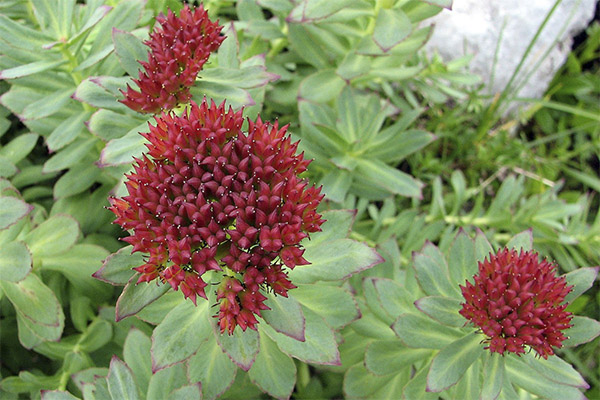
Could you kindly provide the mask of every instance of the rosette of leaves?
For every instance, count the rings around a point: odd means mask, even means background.
[[[335,99],[348,81],[356,87],[378,86],[383,82],[401,82],[414,77],[424,70],[422,66],[411,62],[416,51],[425,44],[433,28],[429,26],[419,27],[420,22],[437,14],[445,7],[451,7],[451,1],[436,2],[415,0],[407,2],[391,1],[356,1],[352,0],[329,2],[317,0],[306,0],[295,2],[290,0],[260,1],[243,0],[237,3],[238,25],[252,40],[248,51],[268,51],[269,69],[283,77],[269,94],[269,99],[278,105],[278,109],[287,108],[291,111],[296,108],[296,98],[301,98],[322,103]],[[274,16],[266,19],[263,9]]]
[[[287,275],[297,288],[290,290],[287,298],[268,293],[265,303],[271,310],[262,310],[256,330],[235,328],[233,335],[221,334],[215,315],[218,310],[211,308],[216,301],[214,290],[207,291],[208,301],[199,298],[197,306],[176,292],[169,291],[169,284],[135,284],[138,275],[131,269],[144,263],[140,254],[131,254],[131,247],[125,247],[108,258],[94,277],[116,285],[126,285],[117,303],[117,319],[133,316],[157,325],[153,332],[151,348],[152,370],[155,374],[184,362],[191,383],[201,383],[204,398],[215,398],[224,393],[238,375],[247,375],[251,382],[267,394],[279,398],[289,398],[296,382],[296,367],[293,358],[306,363],[322,365],[336,365],[340,363],[335,332],[360,316],[351,292],[339,286],[343,280],[382,261],[381,257],[371,247],[347,238],[354,216],[352,212],[340,210],[324,212],[322,217],[327,220],[322,226],[322,231],[313,234],[302,242],[305,249],[304,257],[312,264],[297,266]],[[206,272],[206,282],[220,281],[219,272]]]
[[[328,199],[341,203],[348,193],[372,200],[379,200],[392,195],[420,198],[423,184],[407,173],[394,168],[409,155],[421,149],[437,138],[426,131],[408,128],[417,114],[406,114],[390,125],[384,126],[386,119],[394,109],[388,105],[382,105],[378,96],[357,92],[347,85],[337,100],[335,109],[327,105],[314,103],[307,101],[299,101],[302,146],[306,151],[308,156],[316,158],[310,170],[323,186]]]
[[[88,240],[80,241],[82,235],[76,220],[69,215],[53,214],[48,217],[45,210],[38,205],[25,203],[16,189],[7,180],[0,180],[0,306],[2,310],[2,323],[1,338],[3,358],[3,366],[13,371],[21,371],[18,376],[7,377],[0,382],[0,397],[13,393],[30,393],[33,398],[42,389],[64,387],[71,374],[94,364],[87,354],[98,349],[111,339],[112,330],[110,322],[95,319],[96,308],[113,295],[109,285],[90,279],[90,275],[98,268],[110,252]],[[36,364],[28,349],[57,361],[47,375],[37,371],[30,371]],[[68,336],[63,336],[66,323],[69,327]]]
[[[556,355],[543,359],[528,352],[519,356],[509,351],[501,355],[485,349],[488,338],[459,313],[464,301],[459,285],[471,280],[477,269],[477,263],[495,252],[482,232],[478,232],[474,240],[461,230],[445,253],[431,243],[427,243],[420,252],[414,254],[413,268],[398,274],[393,279],[367,278],[362,283],[367,306],[361,320],[353,324],[355,331],[371,339],[361,339],[363,344],[368,344],[363,363],[358,363],[347,370],[344,382],[344,391],[349,398],[422,398],[426,399],[453,398],[514,399],[527,393],[547,399],[585,398],[581,390],[589,387],[581,375],[569,364]],[[562,343],[566,348],[589,342],[600,334],[600,323],[587,317],[573,316],[570,328],[563,332],[569,338]],[[581,268],[564,275],[567,285],[574,287],[564,300],[571,302],[588,289],[597,277],[598,268]],[[529,250],[532,246],[532,231],[526,231],[512,238],[506,247],[510,249]],[[362,322],[366,317],[382,329],[375,333]]]

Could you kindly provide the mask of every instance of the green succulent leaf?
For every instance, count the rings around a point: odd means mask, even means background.
[[[257,358],[248,372],[251,381],[268,394],[276,398],[289,398],[294,388],[296,380],[296,367],[292,359],[288,356],[280,351],[276,343],[265,334],[260,334],[260,351],[256,357]]]
[[[282,334],[276,332],[267,325],[261,327],[261,334],[266,332],[278,345],[283,352],[304,362],[325,365],[340,365],[340,357],[335,338],[334,333],[322,317],[306,308],[302,308],[306,319],[305,341],[299,341]]]
[[[197,306],[190,301],[184,301],[167,314],[163,321],[156,328],[152,336],[152,369],[154,372],[187,359],[196,352],[202,342],[208,338],[211,333],[209,322],[209,308],[208,301],[200,300]]]
[[[572,285],[573,287],[569,294],[565,298],[565,302],[570,303],[577,298],[591,287],[596,279],[600,267],[592,267],[590,268],[580,268],[564,275],[566,279],[568,285]]]
[[[298,283],[313,283],[319,281],[335,281],[347,278],[359,272],[367,269],[384,261],[376,251],[365,244],[348,239],[337,239],[331,241],[310,247],[306,249],[304,256],[312,264],[296,266],[289,274],[291,280]]]
[[[437,256],[438,251],[433,244],[426,244],[423,250],[429,250],[431,251],[420,253],[415,253],[413,257],[413,268],[415,269],[417,281],[424,292],[431,296],[457,297],[458,291],[458,284],[455,288],[451,283],[448,271],[448,267],[441,253]]]
[[[459,338],[465,336],[460,331],[440,324],[427,317],[413,314],[402,314],[391,327],[396,334],[407,346],[417,348],[442,349]]]
[[[25,243],[19,241],[3,244],[0,248],[0,280],[3,280],[15,283],[24,279],[32,270],[32,257],[30,252]]]
[[[217,343],[214,335],[210,335],[206,341],[202,342],[196,353],[187,360],[188,375],[191,382],[201,382],[204,399],[209,400],[219,398],[234,381],[238,368],[230,359]]]
[[[118,299],[116,305],[116,319],[119,321],[138,312],[147,305],[151,303],[160,297],[170,289],[170,285],[161,283],[146,283],[144,282],[137,284],[138,275],[136,274],[129,280]]]
[[[510,249],[515,248],[513,249],[527,251],[532,250],[533,246],[533,234],[531,229],[530,229],[516,235],[507,243],[506,247]]]
[[[34,257],[39,257],[54,256],[69,250],[74,245],[78,238],[80,233],[78,224],[76,220],[70,216],[66,215],[55,215],[45,221],[28,234],[24,239]]]
[[[477,264],[475,254],[475,249],[474,242],[464,230],[460,229],[449,251],[448,260],[448,266],[452,282],[458,282],[462,283],[466,280],[471,278],[477,271]]]
[[[433,319],[447,326],[459,328],[464,326],[467,320],[458,313],[461,308],[461,303],[458,299],[435,296],[431,296],[419,299],[415,303],[415,307]]]
[[[123,69],[132,77],[137,77],[140,66],[139,61],[147,61],[148,57],[149,49],[140,39],[131,33],[123,31],[117,29],[113,29],[112,36],[115,48],[115,52]]]
[[[241,328],[236,328],[232,335],[225,333],[220,333],[217,324],[211,320],[217,342],[221,348],[235,364],[245,371],[248,371],[254,363],[260,348],[259,337],[259,333],[251,329],[246,329],[246,331],[242,331]]]
[[[517,357],[512,355],[505,358],[506,366],[506,375],[510,382],[536,395],[550,400],[571,399],[585,399],[583,393],[576,388],[572,386],[563,385],[554,383],[543,375],[530,367],[525,361],[521,360]]]
[[[480,398],[483,400],[493,400],[497,399],[501,392],[504,381],[505,370],[504,357],[497,353],[490,353],[485,356],[484,372]]]
[[[402,393],[402,398],[406,400],[437,400],[439,397],[437,393],[430,392],[426,391],[427,385],[427,377],[429,370],[429,364],[426,364],[426,366],[421,368],[414,376],[404,387]]]
[[[263,310],[261,314],[264,320],[274,329],[279,332],[301,341],[305,339],[304,333],[305,329],[305,320],[300,303],[292,296],[287,297],[279,296],[267,292],[267,299],[265,303],[271,310]]]
[[[399,340],[385,340],[383,341],[376,341],[370,344],[366,349],[364,362],[367,369],[375,375],[383,376],[392,373],[398,373],[400,370],[411,367],[411,365],[429,357],[433,352],[428,349],[415,349],[406,347]]]
[[[385,9],[381,8],[379,11],[376,21],[373,35],[373,39],[384,52],[388,52],[390,50],[408,36],[412,30],[412,25],[410,20],[402,10],[401,8]]]
[[[127,335],[123,348],[123,354],[124,360],[131,370],[141,393],[146,393],[152,374],[151,347],[152,343],[150,338],[141,331],[135,328],[132,328]]]
[[[547,359],[536,357],[530,353],[523,356],[523,360],[533,369],[552,381],[557,383],[580,388],[588,389],[589,386],[581,375],[568,363],[557,356],[551,356]]]
[[[176,389],[169,394],[168,400],[202,400],[202,387],[200,383],[196,383],[194,384],[190,384]]]
[[[63,254],[49,255],[42,258],[42,268],[60,272],[69,280],[71,284],[83,293],[99,299],[106,298],[111,295],[111,291],[107,290],[109,286],[99,281],[90,278],[94,272],[98,270],[102,262],[109,254],[105,249],[99,246],[90,244],[76,244]]]
[[[17,198],[13,197],[0,197],[0,230],[7,228],[15,223],[24,217],[28,214],[33,210],[32,206]]]
[[[574,316],[571,322],[572,327],[565,331],[564,332],[568,339],[563,342],[563,345],[567,347],[573,347],[591,341],[600,335],[600,322],[591,318],[580,316]]]
[[[61,306],[53,292],[34,274],[29,274],[25,279],[17,283],[13,283],[5,281],[0,281],[0,286],[17,311],[18,339],[25,348],[31,349],[45,341],[57,341],[61,336],[64,326],[64,315]]]
[[[111,284],[121,286],[127,284],[127,283],[135,273],[132,268],[141,266],[144,262],[142,253],[138,252],[132,254],[132,246],[126,246],[106,258],[103,262],[101,268],[92,275],[93,276],[98,279]]]
[[[171,393],[178,389],[188,385],[190,383],[187,378],[185,373],[186,371],[183,363],[179,363],[152,373],[150,380],[146,397],[147,400],[161,400],[168,399]]]
[[[340,329],[360,317],[360,313],[356,302],[350,292],[342,288],[325,284],[316,284],[312,285],[300,285],[289,294],[303,306],[322,317],[333,329]]]
[[[473,333],[453,342],[441,350],[432,361],[430,370],[427,379],[427,390],[433,392],[440,392],[454,385],[460,380],[467,370],[483,353],[483,347],[481,343],[481,336],[477,333]]]

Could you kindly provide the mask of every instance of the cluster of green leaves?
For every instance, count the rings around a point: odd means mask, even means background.
[[[444,398],[578,397],[588,380],[591,398],[600,388],[597,360],[600,355],[600,339],[559,352],[577,371],[556,356],[546,363],[529,357],[489,357],[457,311],[459,285],[469,278],[486,251],[503,246],[517,233],[531,229],[534,249],[556,260],[581,293],[595,279],[589,267],[600,264],[600,220],[597,170],[600,141],[598,110],[598,24],[590,26],[588,39],[571,56],[544,98],[519,119],[501,119],[498,102],[487,103],[478,90],[479,77],[464,72],[469,56],[447,63],[418,53],[433,29],[426,20],[452,5],[450,0],[204,0],[212,19],[219,18],[227,38],[205,66],[191,92],[196,103],[205,96],[246,110],[244,115],[287,123],[312,163],[305,176],[327,193],[324,231],[306,242],[308,266],[297,267],[289,276],[297,286],[287,299],[270,295],[259,331],[235,332],[233,338],[219,334],[213,317],[214,294],[196,307],[165,285],[136,285],[132,269],[143,261],[116,240],[122,234],[111,222],[112,214],[103,208],[110,194],[122,195],[124,175],[145,146],[140,134],[152,120],[118,103],[127,84],[131,83],[148,51],[144,43],[158,13],[182,8],[180,0],[60,0],[0,0],[0,311],[2,320],[0,396],[53,399],[156,398],[340,398]],[[570,311],[597,318],[600,295],[596,287],[570,304]],[[599,328],[590,318],[577,317],[583,329],[571,328],[572,344],[591,338]]]
[[[481,336],[459,313],[462,297],[459,286],[477,272],[477,261],[482,261],[494,249],[480,230],[473,241],[464,231],[460,230],[445,253],[428,241],[419,252],[414,253],[411,267],[389,278],[378,277],[364,277],[361,287],[365,302],[365,310],[373,315],[369,328],[362,319],[350,325],[353,340],[365,348],[364,359],[355,357],[351,349],[341,348],[343,361],[346,350],[352,363],[345,372],[344,391],[348,398],[461,398],[510,399],[519,397],[518,392],[522,390],[547,399],[583,398],[578,388],[589,388],[581,375],[566,362],[556,356],[545,361],[530,354],[520,357],[510,354],[503,356],[485,351]],[[572,327],[567,332],[569,339],[564,345],[570,347],[585,343],[600,335],[600,323],[590,318],[575,316]],[[589,288],[597,277],[597,268],[582,268],[565,275],[567,281],[575,287],[566,300],[572,301]],[[506,247],[530,249],[534,241],[530,230],[517,235],[508,242]]]

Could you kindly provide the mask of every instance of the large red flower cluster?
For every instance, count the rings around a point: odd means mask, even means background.
[[[529,346],[544,358],[554,354],[552,346],[560,348],[566,338],[562,331],[570,327],[571,313],[565,311],[567,304],[560,305],[573,287],[567,285],[565,278],[556,275],[555,266],[544,259],[540,262],[537,253],[503,249],[495,254],[490,254],[489,258],[479,263],[479,272],[474,277],[474,284],[467,281],[461,288],[465,301],[459,313],[478,326],[487,337],[489,351],[502,354],[506,351],[520,354],[525,352],[525,345]]]
[[[248,133],[242,132],[242,112],[226,111],[224,104],[207,104],[206,99],[200,106],[194,103],[180,116],[163,113],[143,136],[149,140],[147,155],[135,160],[134,172],[127,176],[126,186],[129,194],[122,198],[111,198],[111,209],[117,216],[116,222],[133,233],[125,239],[135,250],[149,254],[145,264],[134,269],[141,274],[137,283],[157,279],[168,282],[175,290],[179,289],[195,303],[197,295],[206,298],[202,276],[208,270],[225,271],[225,277],[216,291],[220,303],[219,322],[221,331],[232,333],[236,326],[255,329],[257,315],[266,308],[261,290],[270,290],[279,295],[287,296],[287,291],[295,287],[288,278],[283,268],[306,264],[300,243],[309,233],[319,231],[323,221],[316,209],[323,197],[319,190],[298,177],[310,162],[297,153],[297,146],[286,133],[286,127],[279,128],[277,124],[249,121]]]
[[[161,26],[154,30],[149,39],[145,43],[150,49],[147,62],[140,62],[143,68],[139,73],[139,77],[133,81],[139,86],[139,91],[134,90],[128,84],[125,98],[121,102],[137,112],[157,114],[162,111],[171,109],[180,104],[188,103],[191,97],[189,89],[194,83],[198,73],[208,59],[211,52],[216,51],[224,39],[220,34],[222,28],[217,23],[210,20],[207,13],[201,5],[192,12],[186,4],[177,18],[170,9],[167,16],[161,14],[156,20]]]

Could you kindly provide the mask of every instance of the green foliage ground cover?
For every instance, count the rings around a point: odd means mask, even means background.
[[[145,151],[143,132],[152,118],[135,112],[118,102],[148,49],[143,45],[159,13],[182,8],[176,0],[90,0],[86,1],[2,0],[0,4],[0,333],[1,366],[0,397],[57,399],[154,398],[391,398],[551,398],[600,397],[600,341],[597,337],[600,308],[600,292],[594,267],[600,265],[600,45],[600,26],[595,22],[552,81],[543,99],[517,99],[508,91],[494,98],[483,97],[479,78],[467,72],[468,57],[445,63],[420,51],[432,28],[424,22],[452,2],[428,1],[211,0],[203,2],[212,19],[218,19],[227,38],[205,66],[191,92],[197,103],[205,96],[244,110],[246,116],[285,123],[307,158],[314,159],[303,177],[323,187],[326,198],[321,207],[328,222],[306,247],[315,268],[289,272],[297,286],[289,300],[270,295],[271,315],[266,314],[259,330],[224,338],[215,331],[212,304],[183,302],[181,294],[162,287],[127,284],[143,257],[131,256],[107,206],[109,195],[124,195],[124,174],[131,170],[132,157]],[[495,358],[481,352],[480,338],[468,336],[456,308],[462,275],[450,276],[446,292],[429,292],[422,270],[458,259],[481,260],[480,248],[496,249],[509,244],[532,248],[555,262],[579,292],[567,309],[579,316],[570,341],[548,364],[532,356]],[[509,103],[529,103],[516,117],[501,115]],[[438,255],[433,264],[418,263]],[[451,373],[443,368],[463,365]],[[517,371],[534,370],[522,378]]]

